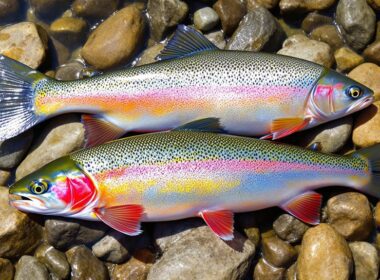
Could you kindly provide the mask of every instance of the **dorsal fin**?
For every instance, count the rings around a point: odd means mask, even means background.
[[[217,50],[218,48],[212,43],[202,34],[193,28],[185,25],[179,25],[174,35],[170,40],[165,47],[161,52],[155,59],[159,61],[180,58],[196,54],[200,52],[212,50]]]
[[[206,118],[204,119],[196,120],[185,124],[174,129],[172,130],[175,131],[184,131],[182,130],[189,131],[210,132],[217,133],[222,133],[224,132],[221,126],[218,118]]]

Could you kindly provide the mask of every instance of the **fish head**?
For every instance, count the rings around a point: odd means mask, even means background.
[[[373,91],[367,87],[331,69],[326,69],[313,88],[309,102],[309,108],[314,118],[324,121],[335,119],[354,113],[370,105],[374,100]]]
[[[89,205],[96,198],[96,189],[90,177],[83,171],[81,167],[68,156],[66,156],[52,162],[11,185],[9,189],[9,196],[10,204],[19,210],[26,212],[48,215],[66,216],[70,216],[81,211]]]

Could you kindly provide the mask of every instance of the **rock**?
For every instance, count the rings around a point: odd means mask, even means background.
[[[328,44],[332,49],[334,51],[344,45],[344,43],[337,29],[334,25],[324,25],[319,27],[318,27],[313,30],[310,35],[311,39],[324,42]]]
[[[0,227],[0,257],[11,258],[17,258],[24,254],[32,253],[34,250],[42,240],[42,229],[40,225],[33,220],[29,218],[29,216],[17,210],[9,205],[8,192],[8,188],[4,187],[0,187],[0,218],[1,222]]]
[[[59,279],[67,279],[70,273],[70,266],[68,262],[64,253],[57,250],[49,244],[43,243],[36,249],[35,256],[39,262],[45,265],[51,273],[55,275]]]
[[[0,258],[0,279],[5,280],[13,280],[14,274],[14,268],[11,262],[7,259]]]
[[[268,231],[262,235],[262,243],[261,241],[263,254],[264,259],[272,265],[276,267],[287,267],[291,265],[295,260],[297,256],[296,250],[289,244],[278,238],[274,231]]]
[[[145,50],[140,57],[136,65],[137,66],[139,66],[156,62],[156,58],[158,54],[159,55],[163,49],[165,45],[161,43],[159,43]]]
[[[0,0],[0,19],[9,17],[17,12],[19,8],[19,1],[17,0]]]
[[[380,9],[380,1],[378,0],[367,0],[367,3],[374,9],[379,11]]]
[[[147,9],[150,19],[151,35],[154,40],[158,42],[162,40],[169,32],[185,19],[188,13],[188,6],[185,2],[178,0],[149,0],[148,2]]]
[[[309,33],[316,28],[320,26],[333,24],[333,19],[327,16],[319,14],[315,12],[311,12],[304,18],[302,22],[301,27],[305,32]]]
[[[280,280],[284,279],[285,273],[285,268],[278,268],[273,266],[268,263],[262,258],[260,258],[256,266],[255,267],[253,276],[254,280]]]
[[[34,279],[43,280],[47,280],[49,279],[49,275],[47,270],[45,266],[38,261],[35,257],[25,255],[21,257],[16,266],[15,278],[13,279],[17,280]]]
[[[62,249],[64,250],[76,245],[91,245],[102,238],[105,234],[108,229],[103,223],[91,222],[79,220],[72,220],[68,221],[61,219],[47,219],[45,222],[45,229],[46,239],[48,243],[58,249]]]
[[[4,28],[0,32],[0,54],[7,56],[14,59],[35,69],[40,66],[43,61],[45,57],[46,49],[45,43],[41,37],[36,25],[30,22],[23,22],[11,25]]]
[[[226,41],[224,37],[223,31],[216,31],[205,34],[205,37],[216,46],[220,49],[224,49],[226,46]]]
[[[50,30],[54,35],[57,38],[62,42],[64,42],[67,44],[73,44],[81,42],[85,34],[87,27],[87,23],[81,18],[66,17],[62,17],[54,21],[50,26]]]
[[[155,259],[154,254],[150,250],[146,249],[141,249],[134,253],[131,259],[127,262],[123,264],[117,265],[115,266],[111,275],[113,280],[126,280],[130,279],[139,280],[145,280],[153,263]]]
[[[0,168],[5,169],[11,169],[18,165],[24,157],[30,146],[33,139],[33,130],[29,130],[17,136],[7,140],[0,142]]]
[[[214,10],[216,11],[220,18],[223,31],[228,36],[232,34],[235,30],[238,27],[239,23],[246,13],[246,7],[243,1],[237,0],[218,0],[213,6]]]
[[[329,67],[333,64],[333,60],[332,51],[329,45],[325,43],[314,40],[307,39],[307,37],[301,38],[302,35],[295,35],[285,40],[283,44],[283,48],[276,53],[280,54],[299,58],[307,60]]]
[[[34,11],[36,14],[41,15],[45,17],[52,18],[68,9],[72,1],[73,0],[30,0],[29,2],[31,7]]]
[[[123,245],[121,241],[126,235],[115,231],[113,231],[105,236],[95,244],[92,247],[92,251],[95,256],[104,261],[115,263],[119,264],[125,262],[129,256],[127,248]]]
[[[326,224],[321,224],[308,230],[304,235],[301,248],[297,262],[297,280],[320,280],[331,279],[338,280],[343,279],[348,280],[353,268],[353,262],[351,253],[348,245],[342,236],[338,233],[330,226]]]
[[[377,202],[375,209],[374,216],[375,224],[378,229],[380,226],[380,202]]]
[[[353,143],[359,148],[364,148],[372,146],[376,144],[380,143],[380,101],[376,101],[371,105],[367,108],[361,111],[358,115],[355,122],[353,132]]]
[[[219,17],[217,13],[213,9],[209,7],[205,7],[198,10],[194,13],[194,17],[193,21],[196,28],[202,31],[208,31],[215,27],[219,22]]]
[[[16,169],[16,179],[18,180],[38,169],[44,165],[58,158],[66,155],[73,151],[78,149],[84,145],[84,128],[77,115],[64,115],[53,119],[46,125],[40,136],[32,147],[32,150]]]
[[[85,67],[84,63],[79,60],[75,60],[65,64],[64,64],[58,67],[56,72],[55,77],[58,80],[63,80],[65,81],[82,79],[84,77],[84,73]]]
[[[279,24],[285,33],[286,35],[286,37],[290,37],[294,35],[299,34],[305,35],[305,31],[297,27],[292,21],[285,18],[281,18],[277,20]]]
[[[288,242],[293,243],[299,242],[301,241],[304,234],[309,227],[308,225],[304,223],[292,216],[288,214],[283,214],[277,218],[273,224],[273,228],[276,234],[282,239]]]
[[[315,143],[319,143],[320,151],[324,153],[335,153],[341,150],[348,141],[351,136],[352,128],[353,124],[352,116],[349,116],[342,118],[325,123],[314,128],[313,129],[300,132],[289,138],[293,144],[299,145],[303,147],[309,147]]]
[[[297,280],[296,271],[297,273],[297,264],[295,263],[287,269],[285,277],[285,280]]]
[[[280,9],[282,13],[300,13],[308,11],[323,10],[328,8],[334,4],[336,0],[284,0],[280,0],[279,5]]]
[[[340,71],[345,72],[351,70],[360,64],[364,62],[364,58],[363,57],[352,50],[346,47],[342,47],[335,51],[334,56],[337,65],[337,69]]]
[[[246,213],[242,213],[238,215],[235,216],[236,224],[240,225],[239,226],[244,232],[250,241],[257,247],[259,246],[260,240],[261,239],[259,227],[254,215],[251,211]]]
[[[0,186],[5,186],[7,183],[11,175],[11,172],[10,172],[6,170],[0,170]]]
[[[93,18],[105,18],[112,14],[117,8],[119,1],[120,0],[75,0],[73,4],[72,5],[72,9],[75,14],[79,16]]]
[[[379,263],[379,259],[377,251],[375,247],[369,243],[365,242],[354,242],[349,244],[353,256],[355,267],[355,280],[374,280],[378,279]]]
[[[364,48],[371,40],[375,32],[376,18],[374,11],[370,8],[365,0],[340,0],[337,6],[336,15],[336,23],[340,26],[340,30],[345,39],[346,43],[350,46],[355,50],[360,50]]]
[[[71,267],[71,279],[74,280],[86,279],[103,280],[108,280],[109,278],[107,269],[103,263],[95,257],[89,249],[84,246],[76,246],[67,251],[66,255]]]
[[[373,224],[371,211],[369,202],[366,196],[362,194],[354,192],[348,192],[333,197],[328,200],[326,209],[327,219],[328,223],[347,240],[355,241],[364,240],[368,238],[371,232]]]
[[[183,221],[159,223],[155,224],[154,234],[157,245],[163,253],[162,257],[158,261],[154,263],[147,277],[148,280],[159,279],[213,279],[241,279],[247,272],[255,252],[255,246],[245,237],[236,232],[233,241],[226,242],[217,237],[200,219],[189,219]]]
[[[380,67],[375,64],[371,63],[363,63],[351,71],[348,75],[351,78],[363,84],[373,90],[374,92],[375,101],[380,101]]]
[[[282,41],[285,39],[285,34],[272,14],[266,9],[262,7],[258,7],[258,8],[250,12],[243,18],[238,27],[227,44],[226,49],[231,50],[240,50],[253,51],[257,52],[261,50],[272,52],[278,50],[281,46]]]
[[[366,60],[377,64],[380,65],[380,40],[378,40],[368,46],[364,51],[363,54]]]
[[[140,11],[134,4],[122,9],[101,23],[89,37],[82,50],[81,54],[86,61],[98,69],[105,69],[117,66],[128,61],[136,51],[142,37],[144,29],[144,22]],[[114,32],[109,32],[111,30]]]
[[[271,9],[275,8],[278,4],[279,0],[247,0],[246,3],[248,12],[249,11],[251,11],[255,9],[258,5],[263,7],[267,9]]]

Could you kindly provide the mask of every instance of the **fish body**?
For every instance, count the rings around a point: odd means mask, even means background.
[[[231,229],[222,231],[215,224],[217,219],[231,219],[232,213],[252,211],[274,206],[278,206],[306,222],[317,223],[319,218],[320,195],[311,190],[333,185],[346,186],[370,193],[379,197],[380,193],[372,183],[375,170],[371,165],[371,161],[365,156],[354,156],[350,157],[324,154],[296,147],[248,138],[210,133],[187,131],[174,131],[134,136],[104,144],[100,146],[75,152],[69,156],[60,159],[29,175],[10,188],[10,193],[23,196],[31,200],[10,200],[13,205],[23,211],[93,220],[101,220],[116,229],[132,235],[138,232],[125,229],[125,223],[131,223],[127,218],[117,218],[122,214],[131,210],[122,207],[137,207],[141,213],[137,222],[166,221],[201,216],[218,235],[226,240],[231,238]],[[37,195],[30,192],[30,187],[37,182],[47,182],[48,187],[45,193]]]
[[[16,135],[35,124],[53,116],[70,112],[88,113],[83,118],[89,145],[94,145],[117,138],[129,131],[161,131],[171,129],[195,120],[213,117],[218,118],[225,132],[238,135],[262,136],[277,139],[298,131],[350,114],[371,104],[373,100],[373,92],[366,87],[334,71],[313,63],[295,58],[273,54],[219,50],[199,33],[190,28],[182,26],[161,54],[157,63],[117,71],[78,81],[58,81],[48,78],[4,57],[0,57],[0,89],[6,97],[0,103],[0,114],[4,115],[0,123],[0,137],[8,138]]]

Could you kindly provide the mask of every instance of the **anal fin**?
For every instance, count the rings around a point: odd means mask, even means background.
[[[85,136],[86,140],[85,147],[91,147],[96,146],[109,141],[114,140],[120,137],[125,134],[125,130],[115,125],[108,121],[103,117],[98,115],[94,115],[82,114],[82,122],[85,128]]]
[[[228,241],[228,240],[232,240],[234,237],[233,233],[234,229],[233,223],[234,224],[233,212],[232,212],[228,210],[218,210],[214,211],[210,210],[204,210],[199,213],[199,216],[203,218],[203,219],[212,231],[218,236],[222,239]]]
[[[322,195],[312,191],[308,191],[289,200],[280,206],[284,210],[291,214],[300,220],[306,223],[314,225],[320,223],[320,211],[322,200]]]
[[[282,118],[273,120],[271,124],[271,133],[265,136],[261,137],[261,139],[270,139],[275,140],[284,137],[301,130],[306,127],[309,123],[311,119],[309,118],[300,118],[294,117],[296,118]]]

